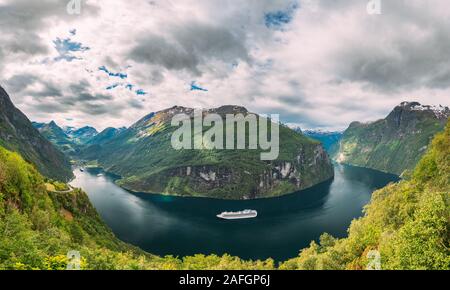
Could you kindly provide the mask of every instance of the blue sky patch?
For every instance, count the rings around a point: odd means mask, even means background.
[[[136,86],[132,84],[128,83],[116,83],[107,87],[106,90],[112,90],[120,86],[125,88],[132,92],[133,92],[138,96],[143,96],[148,94],[145,90],[141,89],[138,89],[134,90],[134,89]],[[99,69],[103,71],[104,71],[102,66],[102,69]]]
[[[112,72],[105,67],[106,66],[101,66],[100,68],[99,66],[99,71],[102,71],[108,74],[109,76],[114,77],[118,77],[122,79],[126,79],[128,77],[127,73],[124,73],[120,72],[116,73]]]
[[[265,25],[270,29],[278,30],[282,30],[284,26],[288,24],[293,20],[295,12],[298,7],[298,3],[292,3],[286,10],[282,10],[271,12],[265,14]]]
[[[208,92],[208,90],[197,85],[195,81],[193,81],[190,86],[191,86],[190,90],[193,91],[201,91]]]
[[[55,58],[55,61],[65,60],[69,62],[80,58],[73,55],[72,53],[75,52],[84,52],[90,49],[90,48],[82,45],[82,43],[73,41],[69,38],[62,39],[58,37],[53,41],[55,49],[56,49],[59,55],[59,56]]]
[[[111,90],[119,86],[121,84],[114,84],[112,85],[111,85],[106,88],[107,90]]]
[[[143,91],[145,90],[139,89],[134,92],[138,95],[147,95],[147,92]]]

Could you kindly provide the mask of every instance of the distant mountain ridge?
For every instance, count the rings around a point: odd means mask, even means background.
[[[104,130],[93,137],[86,142],[86,145],[100,145],[106,143],[114,138],[126,130],[125,126],[121,128],[116,128],[111,127],[104,129]]]
[[[450,108],[442,106],[432,106],[422,105],[417,102],[404,102],[399,105],[384,119],[369,123],[353,122],[345,132],[339,145],[339,150],[334,154],[333,158],[339,162],[370,168],[400,175],[406,170],[412,170],[426,151],[430,142],[436,133],[442,131],[450,115]]]
[[[260,161],[260,150],[174,150],[171,145],[171,137],[176,128],[171,126],[172,116],[183,113],[193,118],[194,109],[176,106],[165,110],[149,114],[138,121],[132,126],[104,144],[91,146],[84,149],[80,158],[91,161],[109,171],[122,177],[118,184],[130,190],[144,192],[186,196],[193,196],[226,199],[251,199],[278,196],[300,190],[328,180],[333,177],[334,173],[331,161],[320,143],[295,132],[284,126],[280,126],[280,155],[278,159],[271,162]],[[221,115],[241,113],[245,115],[249,113],[245,108],[237,106],[224,106],[204,111],[205,115],[212,113]]]
[[[304,135],[316,140],[320,141],[323,145],[326,151],[331,155],[335,154],[339,147],[339,143],[343,135],[343,132],[335,131],[313,130],[305,130],[303,131],[299,128],[294,129],[298,132],[303,133]]]
[[[73,177],[70,163],[68,159],[37,131],[27,117],[19,110],[15,107],[5,90],[0,87],[0,145],[9,150],[19,152],[26,160],[35,165],[40,172],[44,175],[51,178],[63,181],[67,181]]]
[[[81,128],[73,130],[67,131],[66,133],[76,144],[83,145],[93,138],[98,135],[98,131],[94,128],[89,126],[86,126]]]
[[[127,128],[123,127],[118,129],[110,127],[99,133],[95,128],[88,126],[78,128],[69,126],[61,127],[57,125],[55,121],[51,121],[50,123],[44,123],[32,122],[33,126],[48,140],[53,143],[56,147],[69,156],[76,158],[84,146],[88,146],[106,143],[117,135],[124,131]]]

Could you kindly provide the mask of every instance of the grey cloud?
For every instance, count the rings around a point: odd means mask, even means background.
[[[117,117],[120,117],[122,110],[123,112],[123,107],[115,105],[107,104],[89,104],[85,103],[80,106],[78,110],[84,113],[92,115],[103,115],[107,114],[109,115],[111,114]]]
[[[41,113],[62,113],[67,112],[67,107],[64,106],[58,103],[44,102],[40,102],[33,106],[33,110],[34,110]]]
[[[346,43],[334,56],[337,81],[343,80],[366,83],[370,88],[386,93],[420,88],[445,89],[450,87],[450,19],[443,19],[435,16],[431,12],[403,1],[383,1],[384,14],[368,23],[368,27],[366,39],[357,39],[353,42]],[[417,33],[411,33],[411,27],[417,28]],[[389,30],[389,34],[383,33]]]
[[[128,103],[132,108],[139,109],[143,109],[144,107],[141,102],[135,99],[131,99]]]
[[[298,95],[281,95],[278,99],[279,101],[288,106],[293,106],[305,108],[311,108],[312,106],[312,104],[306,100],[304,96]]]
[[[89,93],[84,93],[77,96],[75,96],[72,98],[80,102],[91,101],[107,100],[111,100],[113,99],[112,96],[101,94],[95,94],[93,95]]]
[[[41,83],[45,86],[44,87],[42,90],[36,91],[27,91],[26,93],[34,97],[44,97],[42,98],[49,97],[59,97],[63,96],[63,94],[60,88],[51,83],[43,82]]]
[[[163,82],[164,80],[164,76],[160,70],[153,70],[150,75],[149,82],[149,83],[153,85],[157,85]]]
[[[189,23],[182,26],[173,27],[169,29],[169,37],[150,34],[139,40],[137,45],[129,52],[129,57],[134,61],[157,65],[165,68],[169,70],[186,70],[198,75],[202,73],[200,67],[202,65],[207,64],[208,60],[213,59],[231,63],[239,59],[245,61],[250,61],[249,54],[244,44],[244,39],[238,35],[235,35],[223,27],[218,27],[197,23]]]
[[[6,81],[6,89],[11,93],[19,93],[23,91],[30,85],[36,82],[37,78],[36,76],[29,74],[18,74],[20,75],[15,75]]]
[[[64,21],[80,20],[80,17],[90,16],[98,12],[98,8],[89,4],[83,0],[82,4],[83,10],[81,15],[69,15],[66,10],[67,1],[51,0],[34,1],[24,0],[10,0],[0,4],[0,39],[2,46],[0,49],[0,55],[10,56],[12,54],[20,53],[28,56],[44,54],[48,52],[50,44],[44,43],[38,34],[48,25],[47,20],[52,17]],[[3,63],[6,57],[0,58],[0,68],[4,66]]]
[[[13,94],[22,96],[27,95],[35,97],[48,97],[61,96],[63,95],[61,89],[56,85],[51,82],[42,80],[37,76],[26,73],[12,76],[10,79],[6,80],[5,85],[8,91]],[[39,90],[29,89],[29,86],[34,84],[39,83],[43,88]]]
[[[91,94],[89,90],[91,87],[90,83],[86,80],[81,80],[80,82],[72,84],[68,87],[71,92],[70,95],[64,97],[64,102],[68,103],[73,105],[78,103],[100,101],[104,101],[113,100],[113,97],[111,95],[99,94]]]
[[[289,107],[283,107],[275,109],[261,109],[256,106],[254,111],[263,114],[279,114],[281,123],[297,123],[302,124],[308,128],[320,127],[328,125],[310,114],[307,109],[305,110],[301,109],[293,110],[289,109]]]
[[[109,103],[110,102],[101,102],[96,96],[92,96],[95,100],[95,102],[83,102],[76,98],[72,98],[48,97],[43,99],[39,99],[33,106],[33,111],[41,113],[65,113],[73,110],[90,115],[99,115],[112,114],[119,117],[123,109],[121,106]]]
[[[69,87],[70,91],[74,94],[79,94],[86,93],[89,88],[91,87],[90,83],[86,80],[81,80],[80,82],[71,84]]]
[[[122,70],[122,69],[118,63],[109,56],[105,56],[104,59],[103,63],[105,63],[107,68],[110,68],[111,70],[118,71]]]
[[[12,77],[5,82],[7,90],[15,96],[16,100],[20,100],[23,96],[29,96],[35,100],[37,104],[34,106],[34,110],[48,113],[63,112],[69,111],[75,107],[81,111],[90,114],[104,114],[109,105],[107,102],[113,100],[112,95],[101,94],[97,93],[93,94],[90,91],[91,86],[88,81],[84,80],[70,85],[67,93],[63,93],[62,89],[51,82],[43,80],[34,75],[26,74],[20,74]],[[43,88],[38,90],[30,89],[29,86],[38,82]],[[117,108],[115,111],[118,112]]]

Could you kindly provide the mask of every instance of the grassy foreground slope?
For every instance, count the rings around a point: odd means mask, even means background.
[[[81,252],[83,269],[270,269],[274,267],[273,260],[248,262],[226,255],[222,257],[214,256],[205,257],[201,255],[179,259],[171,257],[161,258],[144,252],[118,240],[102,221],[85,193],[77,189],[71,192],[61,193],[47,191],[61,187],[61,184],[44,179],[31,165],[27,163],[17,154],[0,147],[0,269],[66,269],[68,261],[67,253],[74,250]]]
[[[419,163],[409,180],[403,181],[397,184],[392,184],[374,193],[371,203],[365,208],[365,216],[353,222],[349,229],[349,234],[348,238],[338,240],[326,234],[322,236],[320,244],[313,242],[310,247],[302,251],[299,257],[288,261],[281,265],[281,269],[365,269],[369,262],[369,252],[375,250],[381,254],[381,269],[450,269],[450,121],[444,132],[436,136],[430,148]]]

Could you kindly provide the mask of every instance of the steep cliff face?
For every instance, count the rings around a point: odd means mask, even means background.
[[[450,108],[439,106],[424,106],[416,102],[404,102],[398,106],[384,119],[372,123],[364,124],[357,122],[352,123],[345,132],[340,143],[340,148],[333,158],[338,162],[371,168],[400,175],[406,170],[412,170],[426,151],[431,140],[436,133],[442,131],[450,115]]]
[[[248,199],[278,196],[307,188],[332,178],[334,173],[331,161],[319,142],[310,139],[284,126],[280,126],[280,155],[275,161],[262,161],[260,157],[261,150],[174,150],[171,145],[171,136],[176,128],[171,127],[170,121],[175,114],[183,113],[191,117],[194,109],[179,107],[175,107],[159,112],[150,114],[109,142],[87,148],[83,155],[85,159],[95,160],[105,169],[122,177],[118,182],[121,186],[134,191],[186,196],[195,196],[228,199]],[[227,106],[209,110],[204,114],[215,113],[220,115],[229,114],[248,114],[247,109],[237,106]]]
[[[253,199],[279,196],[307,188],[330,179],[334,173],[328,155],[323,149],[321,145],[318,144],[306,150],[313,150],[313,154],[308,153],[300,146],[296,158],[290,161],[261,162],[260,168],[250,167],[236,160],[235,166],[213,165],[200,165],[175,167],[152,174],[140,179],[128,178],[122,180],[118,183],[128,189],[141,192],[165,193],[173,195],[192,196],[198,196],[228,199]]]
[[[18,152],[28,161],[34,164],[42,174],[48,177],[64,181],[66,181],[73,177],[70,163],[63,154],[59,151],[34,128],[26,116],[14,106],[5,90],[0,87],[0,145],[10,150]]]

